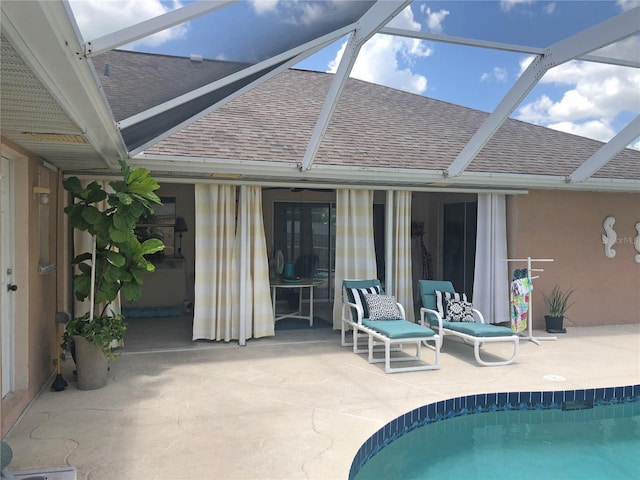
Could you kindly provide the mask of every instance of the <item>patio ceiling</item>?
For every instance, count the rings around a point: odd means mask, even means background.
[[[2,136],[66,172],[107,172],[116,169],[118,159],[129,159],[144,166],[145,150],[211,112],[342,38],[349,39],[305,151],[290,179],[314,181],[314,160],[361,47],[376,33],[535,55],[535,59],[519,78],[454,160],[437,175],[442,182],[451,182],[464,176],[467,167],[537,83],[548,69],[574,59],[640,68],[640,60],[616,58],[603,54],[599,49],[638,34],[640,30],[640,6],[543,47],[511,44],[467,37],[457,37],[392,28],[385,26],[411,2],[402,0],[365,2],[350,2],[333,21],[271,37],[258,28],[246,39],[247,47],[259,52],[252,61],[229,62],[226,69],[215,69],[177,88],[168,88],[167,96],[148,104],[141,104],[124,118],[116,118],[96,74],[92,58],[141,38],[207,15],[215,15],[234,6],[235,2],[217,1],[195,2],[155,18],[87,41],[83,40],[67,1],[4,1],[0,5],[2,13],[0,118]],[[592,175],[640,135],[640,116],[636,118],[565,178],[546,179],[544,185],[565,188],[581,184],[588,189]],[[185,177],[210,176],[213,172],[189,164],[182,172]],[[487,187],[509,184],[510,179],[498,179],[487,172]],[[381,185],[388,174],[382,168],[378,176]],[[152,166],[154,172],[163,173],[157,160]],[[376,183],[376,172],[367,176],[367,182]],[[638,183],[626,181],[623,189],[627,190]],[[225,159],[209,159],[214,166]],[[597,189],[608,189],[599,182]],[[266,173],[263,180],[274,179]],[[520,188],[524,183],[514,182]]]

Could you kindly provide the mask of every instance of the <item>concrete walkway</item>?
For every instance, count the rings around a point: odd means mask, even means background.
[[[498,367],[480,367],[475,363],[472,348],[453,339],[445,340],[441,370],[392,374],[384,374],[382,364],[370,365],[365,358],[339,346],[339,334],[328,329],[284,331],[269,339],[251,340],[245,348],[232,344],[201,342],[189,344],[186,349],[124,353],[114,362],[108,386],[96,391],[78,391],[73,380],[71,361],[66,362],[63,374],[70,384],[64,392],[43,391],[5,439],[15,452],[10,470],[70,466],[78,467],[78,479],[103,480],[299,479],[345,479],[356,451],[371,434],[394,418],[414,408],[443,399],[474,393],[510,391],[553,390],[640,384],[640,325],[625,326],[570,328],[567,334],[539,345],[524,341],[516,364]],[[497,344],[488,348],[500,354]],[[426,359],[432,352],[422,351]]]

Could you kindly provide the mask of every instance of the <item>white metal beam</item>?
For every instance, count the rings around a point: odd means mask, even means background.
[[[567,182],[584,182],[601,168],[640,135],[640,115],[631,122],[612,139],[604,145],[578,168],[567,177]]]
[[[127,44],[172,27],[186,22],[192,19],[211,12],[215,10],[237,2],[239,0],[227,0],[223,1],[201,0],[177,9],[103,36],[86,42],[84,46],[84,52],[87,57],[94,56]]]
[[[578,33],[553,45],[535,59],[518,79],[507,94],[444,173],[445,176],[454,177],[461,174],[514,110],[537,83],[547,70],[582,55],[633,35],[640,31],[640,6]]]
[[[311,167],[334,112],[339,98],[347,81],[361,47],[384,25],[410,4],[411,0],[396,0],[392,1],[377,1],[358,22],[355,30],[350,37],[331,85],[315,126],[301,165],[301,170],[306,171]]]
[[[164,139],[176,132],[186,127],[194,121],[208,114],[225,105],[249,90],[268,80],[284,70],[289,68],[322,49],[334,40],[330,39],[325,42],[317,45],[314,42],[314,47],[293,58],[251,83],[229,95],[215,104],[170,129],[164,131],[154,138],[130,152],[130,156],[134,157],[142,152],[147,148]],[[221,85],[226,85],[238,79],[248,76],[247,70],[256,71],[260,70],[255,66],[220,80]],[[191,96],[193,92],[185,95]],[[263,62],[268,64],[270,61]],[[173,100],[169,102],[173,104]]]
[[[544,53],[546,49],[542,48],[508,43],[496,42],[477,39],[418,31],[389,27],[384,27],[378,33],[415,39],[446,43],[464,46],[481,48],[534,55],[538,55]],[[640,61],[636,59],[626,59],[593,54],[586,54],[575,58],[579,60],[636,68],[640,68]]]
[[[119,128],[123,129],[138,123],[185,103],[263,70],[293,57],[299,62],[338,39],[352,31],[353,26],[347,26],[275,56],[230,75],[184,94],[127,118],[118,122]],[[281,71],[284,69],[281,65],[275,72]],[[255,86],[261,82],[256,83],[251,84]]]

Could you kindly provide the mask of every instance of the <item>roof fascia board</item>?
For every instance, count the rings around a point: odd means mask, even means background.
[[[536,188],[566,190],[626,192],[640,192],[640,181],[611,179],[591,178],[584,182],[568,184],[563,176],[508,174],[496,174],[480,172],[467,172],[459,177],[443,179],[439,170],[400,169],[373,167],[356,167],[329,165],[316,165],[302,176],[296,162],[281,162],[177,156],[152,154],[141,154],[133,159],[133,164],[150,170],[212,175],[212,173],[255,177],[258,171],[265,177],[264,182],[283,181],[301,181],[308,186],[313,182],[345,184],[345,178],[353,179],[354,184],[368,183],[372,185],[400,187],[405,183],[411,190],[419,182],[424,184],[424,188],[442,188],[448,191],[458,188],[482,190],[491,188],[506,189],[522,189],[526,190]],[[236,183],[243,179],[237,178]]]
[[[357,23],[355,31],[351,34],[337,70],[330,87],[303,158],[301,166],[302,172],[310,169],[337,105],[338,100],[344,88],[362,45],[378,31],[381,25],[385,25],[409,4],[411,0],[401,1],[377,1]]]
[[[318,45],[303,54],[293,58],[251,83],[224,98],[210,107],[202,111],[172,128],[164,131],[159,135],[130,152],[128,154],[132,157],[140,155],[144,150],[186,127],[197,120],[230,102],[241,95],[260,84],[272,78],[272,77],[298,63],[309,56],[321,50],[334,41],[330,40],[323,44]],[[239,78],[244,78],[244,74],[243,76]]]
[[[117,158],[126,158],[127,153],[120,135],[115,126],[109,106],[97,82],[94,70],[81,53],[82,48],[69,6],[66,2],[51,2],[43,0],[26,2],[0,2],[3,17],[2,28],[23,60],[70,118],[83,133],[89,143],[101,156],[110,168],[118,168]]]
[[[353,30],[353,25],[349,25],[273,57],[196,89],[165,102],[118,122],[119,128],[124,129],[206,94],[228,85],[239,80],[291,58],[295,57],[297,63],[313,54]],[[265,79],[251,83],[255,87]],[[277,73],[285,69],[281,67],[275,70]],[[286,62],[287,68],[294,64]]]
[[[545,53],[537,56],[519,78],[452,163],[443,173],[445,177],[455,177],[462,173],[510,115],[548,70],[579,56],[623,39],[640,31],[640,7],[636,7],[622,14],[582,31],[577,34],[556,43],[547,49]]]
[[[472,39],[464,37],[439,34],[388,27],[384,27],[378,33],[409,38],[454,44],[464,46],[482,48],[534,55],[538,55],[545,52],[545,48],[526,46],[514,44]],[[640,61],[632,59],[625,59],[592,54],[587,54],[575,58],[578,60],[636,68],[640,68]]]
[[[567,182],[584,182],[594,174],[614,157],[618,153],[621,151],[640,135],[640,116],[638,116],[633,120],[613,138],[605,144],[578,168],[567,177]]]
[[[158,175],[153,176],[160,183],[191,184],[246,185],[259,186],[265,188],[273,187],[280,188],[302,188],[325,189],[329,190],[341,188],[346,188],[360,190],[364,189],[382,191],[402,191],[456,193],[490,193],[512,195],[529,194],[528,190],[522,189],[490,189],[468,188],[430,187],[406,186],[393,186],[374,184],[352,184],[296,182],[282,182],[266,180],[224,179],[196,177],[178,177]],[[74,176],[82,180],[94,180],[98,177],[104,180],[118,180],[119,177],[109,174],[81,174],[67,173],[64,177]]]
[[[186,22],[190,20],[237,2],[237,0],[214,1],[209,0],[205,1],[198,1],[180,8],[141,22],[89,41],[85,43],[83,50],[87,57],[94,56],[128,44],[156,33]]]

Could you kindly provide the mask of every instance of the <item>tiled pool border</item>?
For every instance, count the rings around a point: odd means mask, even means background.
[[[451,418],[478,413],[511,410],[559,410],[567,406],[599,406],[640,401],[640,384],[626,386],[571,390],[524,392],[487,393],[463,396],[432,403],[415,409],[395,419],[380,429],[363,444],[356,454],[349,472],[349,480],[353,480],[364,464],[386,446],[403,435],[422,426]]]

